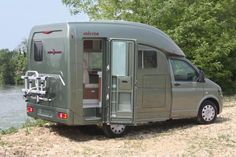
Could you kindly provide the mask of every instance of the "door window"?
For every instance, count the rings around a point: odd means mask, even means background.
[[[171,64],[175,80],[176,81],[196,81],[197,79],[197,73],[196,71],[190,64],[183,60],[175,59],[171,59]]]
[[[125,41],[112,41],[112,75],[115,76],[128,76],[128,43]]]

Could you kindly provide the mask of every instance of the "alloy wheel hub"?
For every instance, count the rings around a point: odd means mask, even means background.
[[[125,128],[125,125],[117,124],[111,124],[110,127],[111,127],[111,131],[116,134],[120,134],[124,132]]]
[[[202,110],[202,118],[206,121],[210,121],[214,119],[215,115],[215,111],[214,107],[210,105],[206,105]]]

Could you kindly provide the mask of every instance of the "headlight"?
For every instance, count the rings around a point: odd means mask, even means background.
[[[221,87],[218,87],[218,93],[222,98],[223,96],[223,95]]]

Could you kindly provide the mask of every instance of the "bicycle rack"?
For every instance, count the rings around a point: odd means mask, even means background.
[[[26,71],[25,75],[20,77],[23,79],[24,79],[25,85],[24,89],[22,89],[22,92],[24,92],[24,96],[26,99],[29,95],[31,99],[36,99],[37,104],[40,100],[43,101],[51,101],[53,100],[45,97],[47,92],[46,90],[47,82],[48,78],[59,79],[64,87],[65,85],[65,83],[61,76],[62,75],[54,74],[41,74],[36,71],[34,71],[28,70],[30,71]]]

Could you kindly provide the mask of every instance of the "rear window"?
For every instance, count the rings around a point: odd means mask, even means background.
[[[34,41],[34,60],[38,62],[41,61],[43,61],[43,45],[42,41]]]

